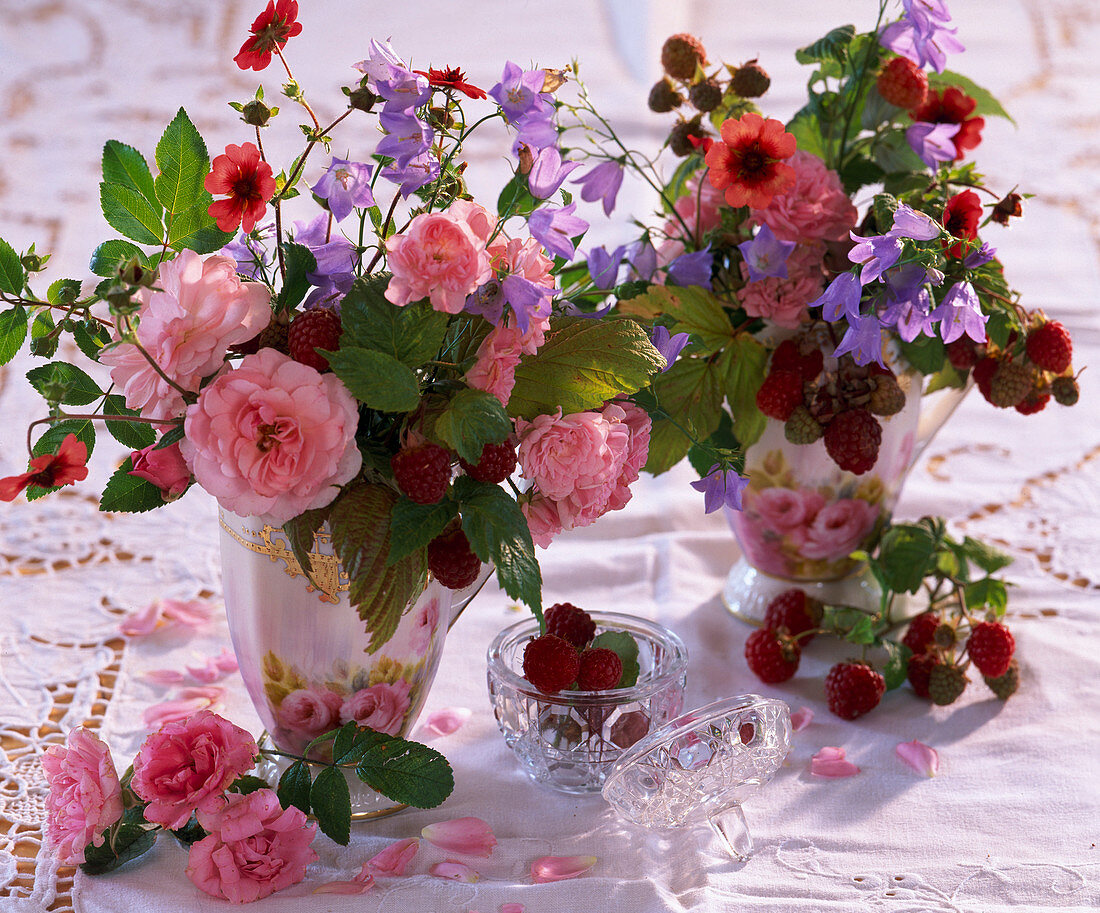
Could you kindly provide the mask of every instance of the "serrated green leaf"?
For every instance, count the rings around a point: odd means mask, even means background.
[[[85,874],[93,876],[105,874],[115,870],[125,863],[142,855],[154,846],[158,833],[158,829],[148,829],[140,825],[127,823],[117,827],[112,835],[108,829],[108,837],[98,847],[90,843],[85,850],[85,861],[80,867]]]
[[[820,39],[810,45],[797,50],[795,54],[796,61],[801,64],[807,64],[832,60],[843,61],[847,55],[848,47],[857,33],[854,25],[845,25],[833,29]]]
[[[324,591],[314,576],[311,557],[317,532],[327,519],[331,509],[331,505],[324,508],[305,511],[283,524],[283,530],[299,565],[310,581],[318,589]]]
[[[54,362],[34,368],[27,372],[26,377],[33,387],[45,397],[51,388],[61,388],[65,391],[58,401],[67,405],[87,405],[103,395],[95,381],[80,368],[65,362]]]
[[[23,305],[17,305],[0,314],[0,365],[4,365],[11,361],[21,348],[26,338],[28,330],[28,315]]]
[[[637,682],[640,670],[638,658],[639,652],[638,645],[633,636],[623,631],[606,631],[596,635],[591,644],[592,648],[608,648],[618,655],[622,663],[622,674],[619,681],[615,687],[622,688],[633,687]]]
[[[891,590],[917,593],[925,576],[932,570],[937,546],[935,538],[928,529],[915,525],[898,525],[888,529],[882,538],[878,558],[878,563]]]
[[[108,421],[104,423],[108,431],[117,441],[132,450],[140,450],[153,444],[156,439],[156,430],[149,424],[138,422]],[[106,397],[102,411],[105,416],[139,416],[138,411],[126,408],[124,396],[113,394]]]
[[[376,746],[391,740],[392,736],[378,732],[367,727],[358,727],[353,722],[350,726],[350,735],[347,739],[342,741],[340,737],[348,727],[340,730],[334,743],[333,751],[334,763],[346,767],[355,765],[365,754]]]
[[[903,644],[887,640],[882,643],[882,648],[887,652],[887,661],[883,669],[883,675],[887,691],[895,689],[907,680],[908,661],[912,653],[911,649]]]
[[[131,187],[116,184],[100,183],[100,196],[102,211],[107,222],[124,236],[141,244],[158,245],[162,243],[164,230],[160,213],[156,211],[147,199]]]
[[[748,333],[740,333],[722,354],[717,365],[724,373],[724,391],[733,419],[733,431],[742,448],[750,446],[760,438],[766,426],[767,419],[756,405],[756,395],[763,377],[768,354],[763,345]]]
[[[359,728],[354,721],[350,721],[337,730],[334,737],[332,750],[334,763],[339,764],[344,763],[355,740]]]
[[[436,311],[426,301],[414,302],[402,307],[397,307],[384,298],[384,292],[389,276],[382,275],[369,279],[358,279],[341,302],[341,314],[345,344],[358,346],[382,352],[393,357],[414,369],[437,357],[448,330],[449,318],[447,314]]]
[[[26,278],[26,274],[18,255],[10,245],[4,239],[0,238],[0,291],[19,296],[23,288]]]
[[[400,498],[394,504],[391,515],[390,551],[386,564],[392,564],[412,553],[427,546],[430,541],[443,532],[448,523],[458,515],[458,505],[454,500],[444,499],[435,504],[418,504],[407,498]]]
[[[310,812],[311,775],[307,764],[303,761],[296,761],[285,770],[280,778],[276,792],[281,806],[285,809],[292,807],[297,808],[306,814]]]
[[[384,412],[407,412],[416,408],[420,401],[419,379],[408,366],[381,352],[354,346],[342,346],[338,352],[323,352],[332,370],[354,396],[368,407]]]
[[[310,287],[307,275],[316,271],[317,263],[314,253],[302,244],[288,243],[284,245],[284,257],[286,265],[286,278],[283,286],[276,298],[276,311],[291,311],[302,301]]]
[[[321,831],[338,844],[346,846],[350,839],[350,818],[351,814],[350,791],[343,772],[335,767],[324,767],[316,777],[310,793],[310,804]]]
[[[82,283],[78,280],[67,278],[60,278],[51,283],[47,290],[47,301],[53,304],[62,304],[71,303],[79,295]]]
[[[157,443],[157,449],[161,449],[169,446],[182,440],[184,436],[184,429],[182,423],[162,434]]]
[[[443,755],[427,746],[397,738],[390,738],[373,746],[357,764],[356,771],[360,779],[373,789],[394,801],[421,808],[433,808],[441,804],[452,793],[454,786],[453,771]]]
[[[1015,124],[1016,122],[990,92],[966,76],[949,70],[938,73],[934,71],[928,71],[928,79],[930,88],[941,89],[953,86],[960,88],[968,95],[972,97],[977,103],[973,113],[982,116],[988,115],[1001,117]]]
[[[201,202],[205,192],[203,185],[204,179],[211,166],[205,143],[182,107],[157,142],[155,160],[160,173],[154,180],[156,197],[169,213],[180,214]]]
[[[818,119],[804,108],[796,114],[786,126],[785,130],[795,136],[798,149],[825,159],[828,155],[825,141],[822,135]]]
[[[1013,558],[1007,554],[979,540],[966,536],[962,545],[965,556],[987,574],[991,574],[1013,563]]]
[[[1004,581],[988,576],[968,584],[964,589],[964,598],[968,609],[981,609],[987,607],[992,608],[997,615],[1003,614],[1007,604],[1007,588]]]
[[[942,389],[952,388],[961,389],[966,386],[966,380],[950,362],[945,360],[943,367],[934,374],[928,377],[922,395],[927,395]]]
[[[56,325],[48,309],[43,308],[34,314],[30,329],[33,347],[36,342],[40,344],[34,354],[49,359],[55,355],[58,347],[58,337],[53,335]]]
[[[114,140],[108,140],[104,146],[102,157],[102,178],[104,182],[128,187],[142,195],[159,209],[160,205],[155,192],[154,181],[147,162],[139,151],[130,146]]]
[[[233,234],[221,231],[217,226],[213,217],[209,215],[208,208],[214,199],[204,191],[204,196],[201,201],[183,212],[169,216],[169,246],[175,250],[189,249],[201,254],[213,253],[219,250],[233,239]]]
[[[668,470],[684,456],[692,445],[692,438],[685,434],[685,428],[699,440],[707,439],[718,427],[721,415],[726,371],[715,360],[680,357],[668,372],[661,375],[653,382],[652,389],[660,410],[671,418],[655,417],[652,426],[649,453],[645,471],[658,474]]]
[[[101,496],[99,510],[105,512],[119,512],[134,513],[145,512],[162,506],[165,502],[160,490],[156,485],[144,479],[128,474],[133,469],[132,460],[128,457],[108,481]]]
[[[674,322],[669,331],[674,334],[684,332],[691,333],[701,347],[700,351],[708,355],[729,344],[733,338],[734,331],[722,301],[706,289],[694,287],[652,286],[644,295],[631,299],[631,307],[635,309],[644,308],[654,313],[668,315]]]
[[[468,388],[455,393],[435,423],[435,434],[470,464],[475,464],[480,460],[484,445],[503,442],[512,431],[512,423],[499,400],[493,395],[481,390]]]

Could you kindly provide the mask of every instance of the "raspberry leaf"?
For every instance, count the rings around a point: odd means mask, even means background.
[[[964,598],[968,609],[980,609],[988,606],[999,616],[1004,614],[1007,604],[1007,587],[1004,581],[986,576],[967,585],[964,590]]]
[[[725,392],[733,418],[733,431],[742,447],[748,447],[757,441],[763,433],[767,420],[756,404],[756,396],[768,357],[767,349],[749,333],[740,333],[722,354],[717,363],[725,375]]]
[[[484,391],[469,388],[460,391],[452,397],[445,410],[437,419],[434,430],[437,436],[469,463],[475,464],[479,461],[485,444],[504,442],[512,430],[512,424],[499,400],[493,395]]]
[[[350,838],[350,819],[351,815],[350,792],[347,781],[342,771],[333,766],[327,766],[317,776],[310,791],[310,806],[317,819],[319,829],[337,843],[346,847]]]
[[[908,646],[889,640],[885,640],[880,644],[887,654],[887,661],[883,669],[883,675],[887,691],[893,690],[905,682],[907,677],[908,661],[912,653]]]
[[[968,536],[963,539],[963,552],[968,559],[988,574],[991,574],[1010,565],[1013,561],[1012,557],[997,549],[987,544]]]
[[[644,468],[646,472],[657,474],[668,470],[684,456],[693,444],[693,440],[683,429],[691,431],[698,440],[707,438],[717,430],[722,410],[724,373],[716,364],[706,359],[680,357],[669,371],[659,376],[652,385],[656,408],[671,418],[665,418],[658,414],[653,420],[648,459]]]
[[[313,586],[331,596],[336,594],[327,592],[314,576],[311,554],[314,544],[316,534],[328,517],[329,507],[305,511],[286,522],[283,527],[287,540],[302,571]]]
[[[639,652],[637,642],[629,633],[621,631],[605,631],[595,637],[591,644],[591,648],[606,648],[612,650],[618,656],[622,663],[622,675],[616,687],[621,688],[631,687],[636,684],[640,670],[638,659]]]
[[[387,354],[374,350],[342,344],[339,351],[317,350],[327,359],[332,370],[354,396],[369,408],[384,412],[410,412],[420,404],[419,380],[409,367]]]
[[[458,513],[458,505],[452,500],[446,499],[434,504],[418,504],[407,498],[400,498],[393,506],[390,523],[390,549],[386,564],[393,564],[410,554],[425,547],[433,539],[442,533],[448,524]]]
[[[341,302],[341,316],[345,339],[344,344],[358,346],[384,353],[413,369],[419,368],[438,354],[448,330],[448,315],[434,310],[428,302],[419,301],[398,309],[385,299],[384,293],[390,274],[382,274],[368,280],[358,279]]]
[[[283,246],[286,266],[286,276],[283,287],[276,297],[275,312],[289,311],[294,309],[303,299],[310,286],[307,275],[317,270],[317,263],[314,253],[301,244],[288,243]]]

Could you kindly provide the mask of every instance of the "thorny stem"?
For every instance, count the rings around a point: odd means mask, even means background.
[[[315,129],[320,130],[320,123],[308,103],[303,96],[299,94],[294,100],[302,105],[312,119]],[[291,82],[296,82],[296,81],[278,45],[274,48],[276,54],[279,58],[283,65]]]

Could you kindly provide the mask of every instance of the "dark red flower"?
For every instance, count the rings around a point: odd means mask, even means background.
[[[89,473],[86,464],[88,447],[71,432],[63,439],[56,454],[46,454],[33,458],[29,461],[30,471],[20,475],[0,479],[0,500],[11,502],[28,487],[35,486],[48,489],[73,483],[85,479]]]
[[[794,169],[783,161],[796,152],[796,138],[786,131],[781,122],[771,118],[765,119],[756,113],[747,113],[737,120],[728,119],[721,124],[721,139],[715,142],[706,153],[705,160],[709,169],[709,180],[716,189],[725,190],[725,201],[732,207],[748,206],[755,209],[766,208],[774,198],[793,186],[795,179]]]
[[[976,239],[983,209],[978,194],[971,190],[965,190],[950,198],[945,207],[943,214],[943,225],[954,237],[970,240]],[[965,256],[968,250],[968,245],[957,243],[944,250],[947,256],[953,258],[960,258]]]
[[[269,0],[267,7],[254,21],[250,29],[251,36],[245,41],[234,60],[242,70],[252,69],[258,71],[265,69],[270,63],[272,54],[275,50],[284,47],[288,39],[301,33],[302,27],[296,20],[298,13],[298,0]]]
[[[215,218],[218,228],[225,232],[234,232],[240,225],[245,233],[250,232],[265,213],[266,203],[275,194],[276,186],[271,167],[262,160],[259,149],[253,143],[245,143],[240,146],[231,144],[226,146],[225,153],[214,158],[211,171],[204,180],[204,186],[211,194],[228,194],[228,198],[216,201],[208,207],[208,213]]]
[[[701,148],[704,155],[708,152],[714,143],[714,139],[709,136],[697,137],[688,133],[686,138],[691,145],[697,149]]]
[[[472,99],[482,99],[487,98],[486,91],[465,82],[465,73],[459,68],[448,67],[443,69],[430,68],[426,71],[417,70],[413,72],[427,77],[431,86],[456,90],[460,91]]]
[[[960,128],[952,139],[956,150],[955,160],[962,160],[966,150],[976,148],[981,142],[981,132],[985,122],[983,117],[970,117],[976,107],[977,101],[957,87],[951,86],[941,91],[930,89],[923,104],[911,112],[910,116],[916,121],[931,123],[942,123],[959,124]]]

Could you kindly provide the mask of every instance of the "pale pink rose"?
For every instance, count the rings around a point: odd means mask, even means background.
[[[533,238],[523,239],[516,238],[505,240],[498,240],[488,248],[495,270],[503,274],[516,274],[537,285],[548,288],[554,287],[556,282],[552,273],[553,261],[542,253],[542,245]]]
[[[432,598],[421,609],[416,617],[410,637],[410,644],[411,648],[417,656],[422,656],[427,652],[440,621],[439,600]]]
[[[222,368],[228,347],[254,338],[270,321],[270,292],[264,284],[239,280],[234,259],[216,255],[203,259],[193,251],[184,250],[173,260],[160,266],[156,285],[162,291],[140,288],[135,297],[139,301],[137,339],[168,377],[185,390],[198,392],[201,381]],[[111,380],[124,391],[127,406],[153,418],[170,418],[183,414],[185,405],[181,395],[160,377],[135,345],[125,342],[101,353],[98,361],[112,367]]]
[[[41,763],[49,788],[46,803],[48,831],[60,861],[68,866],[85,862],[85,847],[90,844],[100,846],[103,842],[103,832],[122,817],[123,809],[119,777],[106,744],[89,731],[79,728],[70,730],[65,746],[55,745],[49,747],[42,756]]]
[[[198,483],[217,498],[222,506],[242,516],[256,516],[276,527],[304,511],[328,505],[361,468],[361,454],[354,440],[358,421],[358,404],[335,374],[321,374],[271,348],[262,348],[206,387],[195,404],[188,408],[181,450]]]
[[[541,495],[536,494],[530,501],[522,505],[521,509],[527,521],[534,543],[542,548],[548,548],[554,538],[563,531],[556,503]]]
[[[813,489],[794,490],[780,487],[772,487],[760,491],[749,498],[745,506],[757,513],[765,527],[781,534],[789,534],[810,524],[817,513],[826,504],[826,499]]]
[[[841,499],[828,504],[819,511],[805,532],[806,536],[800,547],[800,553],[809,559],[830,561],[844,558],[860,546],[873,528],[878,516],[878,509],[862,499]]]
[[[484,207],[472,201],[457,199],[448,206],[447,213],[451,216],[466,223],[477,238],[487,244],[497,225],[497,217],[491,213]]]
[[[185,463],[178,442],[158,449],[156,443],[138,451],[132,451],[131,455],[132,469],[128,474],[147,480],[161,489],[162,496],[167,501],[178,497],[183,494],[191,480],[191,474]]]
[[[466,220],[447,212],[437,213],[424,213],[414,217],[405,233],[387,239],[388,264],[393,274],[385,294],[386,299],[399,307],[427,297],[435,310],[453,314],[463,310],[467,296],[492,276],[489,256],[484,242]]]
[[[641,470],[648,458],[650,437],[652,422],[647,412],[627,400],[620,400],[606,406],[603,414],[607,417],[612,404],[623,412],[620,420],[631,430],[625,458],[615,488],[608,501],[608,510],[621,510],[631,498],[629,486],[639,478]]]
[[[131,787],[136,794],[149,803],[145,811],[145,819],[171,829],[182,827],[194,811],[216,811],[222,803],[222,795],[231,783],[251,769],[258,750],[253,737],[247,732],[208,710],[203,710],[182,721],[168,723],[146,739],[134,761]]]
[[[261,789],[245,795],[228,793],[216,809],[199,811],[198,822],[210,834],[191,846],[186,873],[193,883],[209,895],[235,903],[249,903],[303,881],[307,866],[319,858],[310,845],[316,833],[316,823],[308,821],[306,815],[296,807],[282,808],[275,792],[270,789]]]
[[[747,314],[754,317],[762,317],[781,327],[791,329],[796,327],[809,318],[806,305],[820,295],[824,287],[824,275],[822,271],[823,246],[819,243],[799,244],[787,260],[788,278],[768,277],[746,284],[737,295]],[[748,267],[742,262],[741,269],[744,277],[748,279]]]
[[[795,183],[784,193],[774,198],[767,208],[752,211],[753,219],[759,223],[767,224],[777,238],[787,241],[842,240],[856,224],[857,211],[846,193],[836,172],[830,170],[820,158],[810,153],[799,150],[787,162],[795,169]]]
[[[559,501],[566,498],[574,499],[577,508],[597,502],[604,503],[614,488],[624,461],[630,435],[629,428],[620,421],[611,422],[600,412],[578,412],[563,417],[560,407],[554,415],[540,415],[530,422],[520,419],[516,421],[516,431],[519,437],[518,457],[525,478],[532,480],[544,496]]]
[[[519,331],[505,327],[495,327],[484,339],[478,349],[476,362],[466,375],[465,380],[470,387],[488,392],[497,398],[503,405],[507,405],[515,380],[515,368],[519,364],[521,356],[522,335]]]
[[[380,683],[356,692],[344,700],[340,713],[341,723],[352,722],[385,734],[396,735],[400,732],[410,705],[410,683],[402,678],[392,684]]]
[[[310,739],[338,727],[340,722],[340,711],[343,701],[342,696],[330,690],[321,688],[297,689],[284,698],[277,711],[277,719],[280,726]]]

